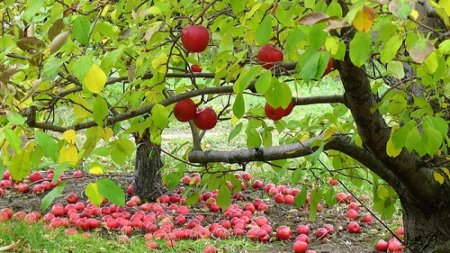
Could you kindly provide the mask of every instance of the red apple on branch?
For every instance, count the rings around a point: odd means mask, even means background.
[[[197,113],[194,118],[194,123],[199,129],[204,130],[209,130],[213,128],[214,128],[217,123],[217,116],[215,112],[212,108],[208,107],[207,107],[197,112]]]
[[[257,58],[264,68],[269,69],[273,68],[274,64],[274,63],[283,61],[283,54],[281,50],[275,48],[271,45],[269,44],[265,44],[267,45],[262,46],[258,52]]]
[[[177,120],[181,122],[186,122],[192,120],[193,120],[196,115],[197,109],[197,107],[193,100],[188,98],[189,99],[184,99],[176,103],[174,107],[174,115]]]
[[[209,32],[206,27],[199,25],[189,25],[184,28],[183,29],[181,33],[181,39],[183,46],[187,51],[192,52],[202,52],[207,48],[209,41]]]

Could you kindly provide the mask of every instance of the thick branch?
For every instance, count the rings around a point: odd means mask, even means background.
[[[265,147],[249,149],[242,149],[230,151],[218,151],[214,150],[204,151],[191,151],[189,154],[189,161],[195,163],[221,162],[230,163],[240,163],[256,161],[267,161],[300,157],[308,155],[314,152],[317,148],[310,145],[315,141],[320,140],[323,136],[318,136],[305,141],[286,145],[270,147]],[[370,152],[359,147],[352,143],[348,136],[337,136],[334,137],[324,145],[324,150],[334,150],[339,151],[353,158],[374,172],[398,191],[403,191],[394,174],[379,160]]]

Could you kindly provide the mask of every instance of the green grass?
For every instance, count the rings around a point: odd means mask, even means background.
[[[44,230],[42,223],[30,225],[22,222],[13,221],[9,221],[4,223],[0,223],[0,248],[14,243],[17,246],[13,248],[14,252],[93,252],[148,252],[150,251],[145,244],[145,240],[143,235],[137,235],[132,237],[131,243],[120,242],[117,234],[111,234],[92,232],[90,237],[84,237],[81,233],[74,235],[67,235],[63,229]],[[218,248],[226,248],[226,252],[239,252],[257,250],[262,246],[259,244],[255,244],[241,238],[232,238],[228,240],[181,240],[176,242],[176,246],[172,248],[167,247],[164,240],[155,241],[160,245],[159,252],[203,252],[204,247],[208,245],[214,245]]]

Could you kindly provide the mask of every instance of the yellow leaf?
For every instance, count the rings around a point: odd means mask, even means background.
[[[441,167],[441,170],[443,170],[445,174],[446,174],[449,179],[450,179],[450,173],[449,169],[445,167]]]
[[[450,16],[450,0],[440,0],[439,2],[439,6],[444,9],[448,16]]]
[[[100,175],[104,174],[104,173],[103,169],[99,166],[96,166],[92,167],[89,171],[90,174],[96,175]]]
[[[85,99],[80,96],[77,95],[72,98],[76,104],[74,104],[73,108],[75,116],[78,118],[76,119],[83,119],[91,116],[91,113],[84,108],[90,108],[88,103]]]
[[[106,15],[108,12],[110,8],[110,5],[109,4],[105,5],[105,6],[102,11],[101,15],[102,17],[106,16]]]
[[[399,149],[394,146],[392,142],[392,138],[391,137],[388,141],[386,148],[386,153],[387,151],[388,156],[392,157],[396,157],[400,154],[402,150],[401,148]]]
[[[75,165],[77,164],[78,160],[78,152],[76,147],[72,144],[70,144],[63,146],[60,150],[59,154],[59,158],[58,163],[61,164],[66,162],[74,166]]]
[[[336,131],[337,130],[336,127],[333,126],[329,128],[324,131],[323,136],[323,140],[326,140],[330,138]]]
[[[71,144],[75,144],[76,138],[76,132],[73,130],[68,130],[63,133],[63,137],[65,141]]]
[[[332,55],[336,55],[337,51],[338,53],[339,45],[339,38],[335,36],[331,36],[326,39],[325,46],[326,50]]]
[[[232,114],[231,119],[231,123],[232,125],[236,125],[239,120],[234,114]]]
[[[439,173],[435,171],[433,174],[434,174],[434,176],[435,180],[441,184],[441,186],[444,182],[444,177]]]
[[[104,128],[102,132],[102,137],[105,141],[109,141],[109,140],[113,135],[113,131],[112,129],[107,127],[108,128]]]
[[[414,9],[413,9],[410,14],[410,15],[414,20],[418,20],[417,19],[419,16],[420,15],[418,11]]]
[[[365,6],[356,14],[356,15],[353,21],[353,25],[358,31],[363,32],[369,32],[372,26],[374,20],[375,12],[372,8]]]
[[[101,92],[105,85],[107,78],[104,72],[97,64],[93,64],[87,73],[83,80],[83,82],[87,89],[93,93],[97,94]]]
[[[165,53],[161,53],[161,54],[153,59],[151,64],[153,69],[154,69],[161,73],[165,73],[167,68],[166,67],[167,62],[168,58],[166,54]]]

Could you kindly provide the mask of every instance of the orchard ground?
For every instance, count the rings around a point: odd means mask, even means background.
[[[235,202],[242,208],[245,203],[249,203],[260,197],[268,206],[266,210],[262,212],[255,211],[254,217],[263,216],[267,218],[274,231],[282,224],[288,226],[293,230],[291,240],[285,241],[276,240],[274,232],[269,242],[262,244],[253,241],[244,236],[231,237],[226,240],[215,239],[190,241],[184,240],[177,241],[175,248],[169,250],[165,245],[165,240],[156,240],[160,245],[160,250],[172,252],[201,252],[205,246],[212,244],[219,248],[226,248],[226,252],[292,252],[293,240],[297,234],[296,229],[299,224],[307,224],[311,229],[309,248],[321,252],[374,252],[373,246],[377,240],[390,238],[389,233],[374,219],[370,225],[361,225],[361,233],[351,234],[347,232],[347,225],[350,220],[346,216],[348,205],[344,203],[337,204],[331,208],[322,203],[323,210],[317,214],[315,221],[308,221],[308,208],[297,209],[292,205],[274,203],[274,199],[262,190],[255,190],[248,188],[243,191],[243,198]],[[107,229],[104,224],[98,228],[90,231],[90,237],[85,238],[79,228],[77,235],[65,235],[65,228],[51,229],[45,227],[46,221],[31,225],[18,221],[11,221],[0,223],[0,238],[1,246],[13,245],[12,250],[20,252],[34,252],[46,249],[80,252],[94,250],[98,252],[107,252],[114,249],[123,252],[143,252],[148,251],[144,237],[145,232],[135,232],[130,236],[132,243],[126,243],[120,241],[121,232]],[[31,191],[25,194],[12,190],[7,190],[4,197],[0,199],[0,208],[10,207],[14,212],[23,211],[40,211],[41,199],[44,195],[35,195]],[[63,195],[55,200],[56,203],[68,204],[64,198],[70,192],[76,193],[82,202],[87,200],[83,195],[86,184],[94,179],[91,175],[76,179],[68,177],[68,183]],[[204,201],[190,208],[190,214],[186,215],[188,221],[197,215],[203,215],[205,218],[201,225],[206,226],[226,218],[223,213],[210,211]],[[332,224],[336,231],[326,239],[318,240],[314,234],[316,230],[325,226],[325,224]],[[119,182],[125,189],[131,179],[128,174],[115,174],[108,177]],[[399,226],[398,221],[388,221],[389,225],[394,228]],[[128,208],[130,213],[136,212],[137,208]],[[362,208],[358,213],[363,214],[368,212]],[[370,200],[366,200],[365,204],[370,205]]]

